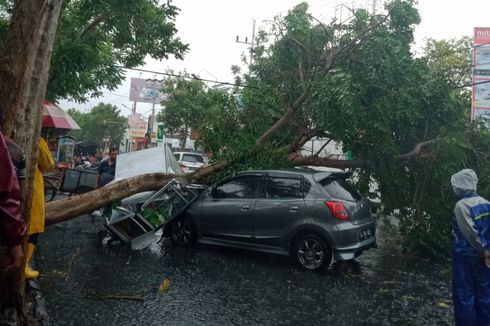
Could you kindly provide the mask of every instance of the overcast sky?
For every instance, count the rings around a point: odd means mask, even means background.
[[[231,65],[240,65],[240,55],[248,50],[247,45],[235,42],[238,35],[241,42],[247,37],[251,42],[254,19],[256,23],[256,31],[267,26],[267,21],[279,14],[283,15],[302,0],[209,0],[205,1],[189,0],[174,0],[173,3],[182,10],[176,20],[179,37],[191,47],[183,61],[172,59],[161,62],[149,59],[143,69],[163,72],[169,68],[178,71],[186,70],[205,79],[232,82]],[[421,45],[426,38],[445,39],[472,35],[474,27],[490,27],[490,0],[419,0],[417,5],[422,19],[421,23],[416,29],[416,42]],[[133,71],[128,71],[126,80],[120,88],[112,92],[105,92],[104,96],[81,105],[65,101],[60,103],[64,109],[74,107],[80,110],[87,111],[99,102],[110,103],[119,107],[124,115],[128,114],[131,104],[128,98],[130,77],[159,78],[163,76]],[[341,4],[373,7],[373,0],[344,1],[340,0],[309,0],[310,14],[323,21],[329,21],[332,17],[347,18],[347,11],[341,9]],[[148,116],[151,106],[139,103],[137,112]],[[383,1],[375,0],[378,6]]]

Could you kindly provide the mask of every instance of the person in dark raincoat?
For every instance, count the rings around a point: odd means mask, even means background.
[[[24,257],[24,252],[22,248],[22,243],[27,232],[27,227],[22,214],[22,196],[18,175],[26,172],[17,171],[9,151],[8,138],[0,132],[0,246],[7,247],[8,261],[8,265],[0,267],[2,269],[9,270],[18,268],[23,261]],[[3,109],[0,107],[0,125],[4,119]]]
[[[453,246],[453,259],[452,290],[456,325],[472,326],[473,325],[490,326],[490,202],[477,194],[477,175],[472,169],[464,169],[451,176],[452,187],[459,200],[456,204],[453,212],[452,221],[454,241]]]

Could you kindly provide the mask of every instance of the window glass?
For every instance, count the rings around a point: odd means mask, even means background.
[[[345,180],[343,179],[328,179],[325,183],[322,182],[321,184],[328,194],[334,198],[343,200],[352,201],[356,201],[361,199],[361,197],[357,190]]]
[[[266,198],[303,198],[303,193],[301,185],[301,179],[297,178],[289,178],[273,177],[267,178],[265,194],[266,192]]]
[[[305,197],[307,193],[308,194],[310,190],[312,185],[311,184],[307,179],[303,179],[303,192]]]
[[[203,159],[202,156],[199,155],[185,154],[184,153],[182,161],[183,160],[184,161],[195,163],[203,163]]]
[[[256,193],[256,189],[258,188],[260,176],[238,176],[216,187],[215,197],[220,198],[251,198],[255,197]]]

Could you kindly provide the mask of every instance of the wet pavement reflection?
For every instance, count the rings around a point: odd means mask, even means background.
[[[103,241],[106,235],[101,219],[85,216],[47,228],[40,240],[40,247],[36,258],[37,266],[41,272],[41,289],[52,325],[360,325],[452,325],[452,311],[450,299],[450,266],[437,264],[417,258],[402,255],[393,247],[394,240],[382,234],[378,241],[379,248],[369,250],[353,262],[336,264],[326,271],[317,273],[300,270],[286,257],[202,245],[192,248],[176,248],[166,240],[140,251],[131,251],[128,246]],[[167,291],[159,292],[158,287],[166,277],[171,281]]]

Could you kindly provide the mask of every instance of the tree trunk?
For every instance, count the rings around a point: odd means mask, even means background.
[[[184,182],[197,183],[202,179],[211,174],[217,172],[227,165],[224,163],[217,163],[212,165],[202,168],[191,174],[184,176],[155,173],[142,175],[126,179],[111,185],[80,195],[46,203],[46,217],[45,221],[46,225],[50,225],[64,221],[78,216],[84,214],[89,213],[110,203],[144,191],[157,191],[173,178],[179,179]]]
[[[111,185],[107,186],[79,195],[66,198],[66,199],[49,202],[45,206],[46,213],[46,217],[45,221],[46,225],[50,225],[84,214],[89,213],[110,203],[127,197],[140,192],[157,190],[164,186],[169,181],[173,178],[179,178],[179,176],[160,173],[152,173],[126,179]]]
[[[17,0],[14,5],[11,23],[0,57],[0,105],[5,111],[5,120],[1,130],[7,135],[11,136],[16,143],[22,148],[26,156],[27,170],[27,177],[23,191],[25,200],[23,204],[24,217],[28,220],[31,203],[33,179],[37,157],[37,142],[39,137],[42,112],[42,105],[46,89],[53,44],[56,32],[61,4],[61,0]],[[2,308],[14,306],[20,317],[18,324],[25,324],[23,275],[22,270],[17,271],[12,281],[0,276],[0,307]],[[0,255],[0,266],[5,262],[5,255]]]

